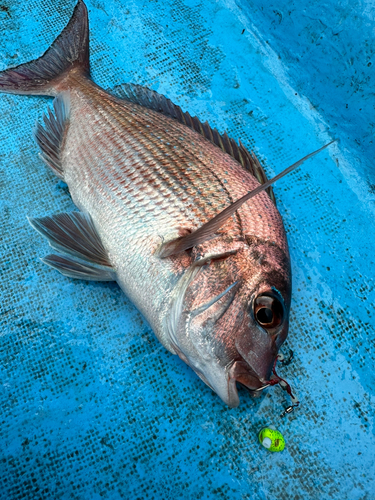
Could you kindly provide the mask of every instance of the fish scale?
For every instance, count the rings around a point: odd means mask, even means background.
[[[287,335],[291,292],[291,279],[288,246],[280,214],[264,188],[299,165],[304,158],[268,182],[259,163],[244,147],[186,113],[162,96],[145,88],[129,85],[118,96],[107,93],[89,79],[88,15],[85,4],[79,0],[69,23],[45,54],[38,59],[0,73],[0,91],[17,93],[55,96],[54,109],[44,116],[44,126],[37,125],[35,136],[45,162],[67,183],[72,199],[81,212],[62,214],[29,220],[33,227],[48,239],[56,254],[47,255],[42,261],[70,278],[108,281],[115,280],[149,322],[157,337],[168,350],[178,355],[231,407],[239,405],[236,383],[244,384],[253,395],[276,380],[269,380],[279,349]]]
[[[217,161],[215,166],[216,174],[211,175],[211,168],[207,173],[207,163],[202,162],[196,150],[189,149],[187,140],[179,144],[185,155],[182,162],[181,155],[173,155],[174,151],[169,149],[170,158],[168,162],[158,162],[159,157],[165,159],[164,146],[165,139],[158,142],[152,141],[152,151],[150,147],[150,140],[144,138],[144,129],[137,134],[133,131],[126,130],[126,137],[121,141],[112,139],[106,142],[103,137],[114,137],[120,129],[124,135],[124,126],[121,130],[120,122],[127,122],[126,106],[119,103],[117,113],[105,113],[106,109],[100,109],[100,115],[108,122],[108,116],[113,119],[118,127],[108,128],[103,123],[93,120],[101,130],[100,138],[92,127],[85,128],[85,122],[79,123],[76,128],[81,131],[77,141],[81,147],[89,146],[81,154],[89,164],[91,180],[95,179],[93,169],[99,162],[94,160],[93,155],[103,158],[103,174],[108,190],[108,194],[126,200],[134,193],[138,198],[135,203],[143,200],[148,183],[166,185],[169,193],[174,195],[172,200],[162,196],[160,201],[166,201],[164,209],[171,209],[171,202],[176,201],[177,209],[171,213],[175,222],[184,207],[183,203],[190,196],[196,196],[193,212],[197,215],[197,207],[201,208],[198,221],[194,221],[196,226],[204,222],[233,201],[258,184],[250,175],[243,171],[236,162],[216,148],[212,155]],[[221,191],[223,184],[216,179],[228,169],[234,170],[236,177],[246,181],[246,185],[242,182],[235,183],[236,178],[232,179],[225,191]],[[134,175],[130,176],[124,164],[116,159],[123,153],[127,163],[138,163]],[[211,196],[209,206],[197,195],[197,191],[206,192],[209,196],[216,192],[216,197]],[[178,142],[178,138],[186,132],[179,126],[172,137]],[[259,206],[263,200],[254,200],[255,212],[259,212]],[[252,234],[260,229],[251,227],[246,234]],[[132,186],[126,190],[123,184],[129,176],[128,186]],[[145,156],[140,158],[140,146],[144,148]],[[185,216],[190,220],[195,219],[189,211]],[[269,228],[266,216],[263,221],[264,228]],[[194,137],[195,142],[207,142],[199,137]],[[154,188],[154,197],[160,196],[159,190]],[[262,233],[264,237],[270,237],[263,228]],[[186,163],[190,166],[189,171],[183,169]],[[138,162],[132,162],[134,156],[138,156]],[[159,138],[164,131],[164,126],[159,132]],[[83,109],[79,109],[78,113],[84,115]],[[142,188],[137,191],[137,181]],[[70,170],[65,168],[67,178]],[[243,219],[249,219],[248,212]],[[74,130],[70,135],[78,135]],[[98,142],[102,147],[95,147]],[[233,193],[228,196],[228,189]],[[156,121],[151,125],[157,127]],[[92,109],[89,115],[94,116]],[[280,218],[276,211],[276,219]],[[246,206],[245,211],[251,211]],[[167,138],[171,140],[170,134]],[[224,168],[220,165],[224,163]]]

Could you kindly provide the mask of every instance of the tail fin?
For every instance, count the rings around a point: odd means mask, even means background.
[[[83,1],[79,0],[68,24],[45,53],[40,58],[7,70],[0,72],[0,92],[19,94],[46,95],[52,96],[56,95],[61,91],[65,90],[63,82],[65,76],[74,69],[82,74],[89,75],[89,34],[87,9]],[[59,89],[54,88],[59,84]]]

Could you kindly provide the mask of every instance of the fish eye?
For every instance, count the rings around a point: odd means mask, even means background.
[[[259,325],[267,329],[278,327],[282,322],[284,315],[284,309],[282,304],[279,299],[273,296],[265,295],[261,295],[256,298],[254,304],[254,312],[255,318]]]

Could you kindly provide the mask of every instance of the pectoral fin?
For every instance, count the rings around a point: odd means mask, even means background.
[[[159,251],[159,256],[163,258],[178,254],[183,251],[191,248],[212,238],[221,226],[246,202],[264,190],[272,184],[300,166],[305,161],[318,153],[336,141],[334,140],[317,150],[309,154],[290,166],[280,173],[233,203],[203,225],[200,228],[184,237],[165,243]]]

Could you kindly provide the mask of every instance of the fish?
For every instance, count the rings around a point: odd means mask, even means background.
[[[48,241],[54,252],[43,258],[43,262],[69,278],[102,281],[115,281],[147,320],[159,341],[171,353],[177,355],[231,408],[239,405],[238,384],[246,387],[253,397],[276,379],[273,370],[280,348],[288,334],[291,297],[291,268],[287,239],[271,186],[277,180],[325,147],[306,156],[269,181],[258,159],[243,145],[212,128],[156,92],[136,84],[126,83],[110,91],[105,91],[90,79],[88,11],[84,2],[79,0],[68,24],[46,52],[40,58],[0,72],[0,92],[54,97],[53,106],[36,126],[34,134],[42,159],[55,174],[66,183],[77,211],[29,219],[30,224]]]

